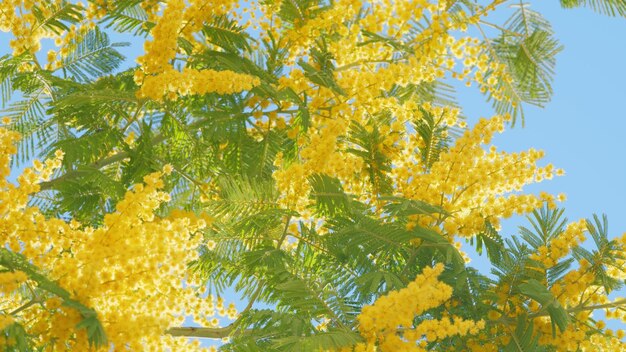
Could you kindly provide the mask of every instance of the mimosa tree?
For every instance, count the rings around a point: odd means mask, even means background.
[[[564,175],[562,170],[544,161],[543,151],[500,152],[491,142],[494,135],[524,121],[524,105],[542,106],[550,101],[555,55],[562,49],[548,22],[524,2],[513,1],[341,0],[272,0],[242,3],[232,0],[96,0],[85,3],[61,1],[1,1],[0,28],[9,35],[11,52],[0,58],[0,84],[4,109],[0,134],[0,237],[5,245],[0,251],[0,344],[6,351],[67,350],[197,351],[201,347],[189,337],[223,339],[222,351],[622,351],[624,332],[610,330],[591,313],[603,310],[608,318],[623,318],[626,300],[609,300],[609,294],[624,284],[626,237],[609,236],[605,218],[567,222],[557,205],[565,196],[525,192],[526,185]],[[492,117],[468,124],[455,100],[453,80],[478,89],[493,106]],[[626,15],[624,1],[561,1],[563,7],[588,6],[609,15]],[[511,238],[500,236],[500,221],[515,215],[528,215],[530,225]],[[471,267],[460,243],[467,241],[491,261],[491,274]],[[120,53],[125,44],[109,40],[114,32],[144,46],[134,65]],[[234,291],[243,299],[242,310],[223,298]],[[580,246],[589,237],[596,247]],[[509,16],[503,24],[492,19]]]

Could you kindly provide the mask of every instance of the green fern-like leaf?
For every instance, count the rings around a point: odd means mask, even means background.
[[[203,26],[202,32],[208,43],[214,44],[227,50],[232,52],[236,52],[240,50],[250,50],[249,42],[251,38],[238,23],[238,22],[224,15],[214,17],[211,22],[207,23]]]
[[[528,319],[526,315],[523,314],[518,317],[516,326],[514,331],[510,332],[511,340],[508,345],[504,347],[503,352],[525,352],[530,351],[543,352],[548,351],[546,347],[539,344],[539,335],[534,334],[533,321]]]
[[[488,52],[484,53],[497,62],[505,64],[513,79],[511,82],[499,81],[495,88],[502,91],[512,100],[498,100],[488,93],[488,100],[492,101],[496,111],[501,114],[511,114],[514,124],[517,117],[524,119],[522,103],[526,103],[538,106],[542,106],[550,100],[552,95],[552,89],[551,84],[556,62],[556,56],[563,48],[554,37],[550,24],[537,12],[530,10],[526,3],[520,3],[512,15],[506,22],[500,36],[487,42]],[[492,73],[487,72],[487,76]]]
[[[59,35],[69,30],[71,25],[80,22],[82,19],[82,12],[80,6],[70,1],[63,0],[58,2],[46,2],[42,3],[38,6],[33,7],[32,12],[38,20],[38,27],[42,27]]]
[[[573,248],[573,257],[579,261],[586,260],[591,266],[591,270],[594,274],[597,284],[603,286],[608,293],[624,286],[624,282],[608,275],[607,270],[610,266],[620,266],[617,263],[615,253],[619,253],[619,245],[613,240],[609,240],[608,225],[608,220],[605,214],[601,217],[594,215],[593,219],[587,219],[587,229],[592,238],[594,244],[596,248],[592,249],[580,246]]]
[[[492,263],[497,263],[502,259],[503,253],[505,250],[504,246],[504,242],[501,236],[493,226],[488,222],[486,222],[484,231],[480,233],[470,240],[470,244],[474,244],[474,240],[476,243],[476,249],[478,254],[481,255],[484,247],[486,251],[487,256]]]
[[[79,81],[87,81],[111,73],[120,66],[125,57],[116,50],[116,48],[130,45],[127,43],[111,43],[107,34],[96,27],[82,35],[80,35],[67,46],[71,49],[68,54],[63,60],[60,69],[67,73],[71,77]]]
[[[560,0],[561,6],[565,8],[586,7],[590,8],[595,11],[602,14],[612,16],[619,16],[626,17],[626,2],[622,0]]]
[[[315,201],[315,208],[318,213],[323,216],[335,216],[335,215],[348,212],[350,205],[351,199],[343,190],[343,188],[339,180],[322,174],[317,174],[310,177],[309,180],[311,187],[311,196]]]
[[[135,0],[123,0],[119,1],[116,1],[114,11],[108,12],[101,22],[106,28],[111,28],[116,31],[122,33],[131,33],[135,35],[140,35],[147,36],[150,30],[155,24],[152,22],[148,21],[148,15],[144,9],[139,5],[139,1]]]
[[[17,157],[12,159],[12,164],[18,166],[30,159],[44,147],[55,139],[49,138],[53,133],[56,130],[47,118],[46,110],[49,103],[50,99],[44,88],[42,88],[32,93],[23,94],[20,100],[12,101],[6,109],[2,110],[3,114],[11,119],[11,128],[21,134],[22,138],[18,147]]]

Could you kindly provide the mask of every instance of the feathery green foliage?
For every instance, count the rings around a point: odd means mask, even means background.
[[[334,28],[315,28],[305,56],[291,53],[292,39],[270,30],[262,38],[232,15],[218,14],[205,18],[193,44],[188,37],[175,38],[178,45],[173,70],[226,71],[249,75],[260,81],[250,90],[226,94],[179,94],[174,99],[154,100],[140,95],[139,67],[128,67],[120,49],[129,43],[112,43],[108,35],[113,31],[145,40],[156,25],[139,0],[114,1],[93,29],[73,36],[58,67],[43,67],[33,54],[0,57],[0,91],[3,115],[11,120],[10,128],[23,134],[14,163],[17,167],[32,159],[51,157],[58,148],[65,152],[62,168],[30,200],[48,216],[77,220],[88,226],[99,226],[125,193],[149,174],[169,165],[174,172],[164,180],[172,199],[157,211],[164,217],[176,209],[209,214],[215,219],[204,233],[199,259],[186,265],[201,278],[211,294],[222,295],[234,291],[249,303],[230,325],[222,328],[204,327],[214,336],[229,337],[221,351],[307,351],[336,350],[366,341],[359,331],[358,317],[364,307],[395,290],[403,290],[426,268],[442,262],[446,269],[439,279],[453,289],[452,298],[414,318],[414,326],[429,320],[457,318],[483,322],[495,341],[508,343],[494,348],[499,351],[553,351],[539,341],[536,325],[542,317],[552,328],[553,337],[574,325],[580,312],[591,306],[563,307],[554,292],[570,273],[588,263],[596,286],[611,293],[625,284],[609,274],[626,259],[618,253],[619,242],[609,239],[606,217],[595,217],[586,224],[595,248],[576,246],[571,253],[548,266],[532,256],[565,232],[564,210],[546,207],[533,211],[517,235],[503,236],[486,214],[481,232],[468,239],[480,255],[485,254],[492,267],[489,275],[467,264],[453,237],[441,231],[446,221],[463,215],[423,201],[400,196],[391,157],[409,137],[389,147],[389,126],[396,118],[390,104],[417,107],[407,112],[406,127],[417,146],[413,151],[419,170],[428,175],[462,133],[461,128],[449,126],[424,105],[456,109],[454,86],[442,76],[427,82],[383,85],[372,79],[372,101],[387,107],[361,121],[351,121],[336,142],[338,149],[364,165],[359,185],[321,171],[304,175],[306,207],[287,203],[275,176],[281,162],[287,165],[304,161],[302,149],[317,119],[332,118],[332,108],[316,102],[315,89],[327,89],[333,103],[364,104],[348,94],[350,87],[341,86],[340,79],[350,69],[379,70],[410,62],[426,66],[434,63],[418,61],[428,48],[428,35],[435,25],[428,19],[406,21],[408,34],[396,36],[357,27],[353,36],[359,47],[392,48],[389,56],[373,62],[357,62],[341,65],[332,53]],[[512,80],[499,80],[495,88],[511,100],[500,100],[485,87],[484,93],[496,112],[524,121],[523,105],[543,106],[550,101],[557,55],[562,49],[549,23],[523,1],[514,1],[507,21],[501,26],[481,20],[476,25],[483,37],[478,56],[487,55],[489,68],[502,63]],[[45,268],[34,268],[23,255],[0,249],[0,265],[9,270],[23,270],[36,285],[35,294],[60,297],[66,306],[79,310],[83,319],[75,328],[85,330],[92,346],[106,346],[107,338],[95,312],[46,276]],[[333,1],[291,0],[267,2],[278,6],[276,17],[286,29],[297,29],[333,8]],[[33,9],[38,25],[56,33],[64,32],[83,19],[81,10],[74,2],[62,1],[47,5],[55,10],[48,14],[40,6]],[[486,8],[471,0],[449,1],[439,11],[460,24],[463,16],[480,14]],[[479,337],[454,335],[423,342],[428,350],[463,351]],[[560,1],[564,8],[586,6],[604,14],[626,16],[624,1]],[[14,351],[28,351],[34,338],[17,322],[0,332],[0,336],[15,338]],[[282,79],[299,70],[310,89],[297,90],[282,83]],[[366,6],[350,21],[359,22],[373,9]],[[464,189],[441,193],[442,203]],[[367,197],[358,192],[365,188],[372,190]],[[44,296],[31,297],[35,305]],[[497,74],[490,68],[485,77]]]

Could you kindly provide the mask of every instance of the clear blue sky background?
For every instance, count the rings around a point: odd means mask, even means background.
[[[567,193],[568,199],[564,204],[567,217],[572,220],[589,217],[594,213],[606,213],[609,217],[609,229],[612,237],[620,236],[626,229],[626,106],[626,19],[603,16],[585,8],[569,10],[562,9],[557,0],[533,0],[531,8],[543,14],[552,24],[557,37],[564,46],[564,51],[559,54],[554,84],[554,99],[543,109],[526,107],[526,119],[524,129],[519,125],[496,138],[495,143],[503,151],[521,151],[532,147],[546,151],[545,163],[552,162],[557,167],[565,169],[567,175],[526,188],[532,192],[546,191],[556,194],[562,192]],[[491,109],[475,88],[459,87],[459,99],[470,124],[480,117],[493,115]],[[503,234],[514,234],[517,226],[526,222],[522,219],[516,218],[504,223]],[[141,53],[141,44],[135,43],[130,47],[121,49],[131,60]],[[8,53],[8,36],[0,33],[0,54]],[[113,41],[128,41],[128,37],[114,36]],[[475,258],[473,265],[484,268],[479,258]],[[622,323],[613,322],[609,325],[616,328],[624,327]]]

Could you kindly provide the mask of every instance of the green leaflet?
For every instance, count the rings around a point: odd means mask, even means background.
[[[533,279],[519,285],[520,292],[541,304],[543,309],[547,310],[550,316],[553,328],[553,335],[556,335],[555,326],[557,326],[562,333],[569,323],[569,318],[567,313],[563,307],[558,302],[552,294],[546,287],[539,282]]]
[[[590,8],[595,11],[605,15],[614,16],[626,16],[626,2],[619,0],[560,0],[561,5],[565,8],[586,7]]]

